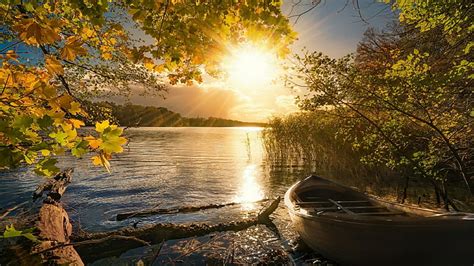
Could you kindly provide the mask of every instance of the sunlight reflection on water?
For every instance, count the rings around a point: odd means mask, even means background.
[[[255,202],[264,198],[264,195],[261,184],[258,181],[256,177],[257,171],[257,165],[252,164],[247,166],[246,166],[243,172],[240,185],[237,196],[234,199],[235,202],[244,203],[242,205],[242,209],[247,210],[252,210],[256,208]]]
[[[172,222],[176,223],[197,222],[215,223],[248,216],[262,207],[262,203],[250,203],[266,198],[281,196],[296,179],[305,175],[287,172],[287,168],[272,169],[268,167],[260,137],[261,128],[129,128],[125,133],[130,141],[124,152],[112,158],[112,173],[108,174],[104,169],[92,167],[88,157],[78,160],[67,156],[59,158],[60,167],[74,167],[74,178],[62,200],[72,219],[81,225],[82,229],[92,231],[107,231],[130,225],[135,219],[116,221],[115,217],[117,213],[154,208],[173,208],[235,202],[246,203],[239,206],[192,213],[157,215],[140,219],[143,223]],[[20,171],[0,172],[0,208],[8,208],[29,199],[34,187],[43,180],[35,176],[30,168]]]

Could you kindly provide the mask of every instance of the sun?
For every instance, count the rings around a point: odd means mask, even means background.
[[[259,87],[269,85],[272,81],[276,79],[279,73],[279,66],[276,54],[269,50],[249,44],[245,44],[238,47],[231,48],[229,56],[223,60],[223,68],[227,74],[227,79],[231,86],[241,88],[248,88],[255,89]]]

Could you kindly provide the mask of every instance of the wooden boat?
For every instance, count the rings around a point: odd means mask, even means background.
[[[436,211],[390,203],[368,196],[355,190],[316,176],[311,176],[292,186],[285,195],[285,203],[288,208],[293,224],[305,243],[320,254],[342,265],[474,265],[474,215],[467,213],[444,213]]]

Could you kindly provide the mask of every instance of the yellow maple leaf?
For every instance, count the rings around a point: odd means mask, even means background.
[[[92,38],[95,34],[94,30],[93,30],[90,28],[86,26],[87,27],[82,28],[82,29],[81,33],[83,37],[88,38]]]
[[[109,127],[110,125],[108,120],[105,120],[101,122],[96,122],[95,127],[97,132],[102,133],[105,129]]]
[[[70,103],[70,107],[68,111],[72,114],[75,115],[80,112],[82,111],[80,107],[82,106],[77,102],[74,101]]]
[[[77,119],[69,119],[69,121],[73,126],[75,128],[80,128],[80,127],[85,125],[85,123],[84,122]]]
[[[101,156],[95,156],[91,157],[91,159],[93,163],[93,164],[97,166],[102,165],[102,161],[100,157]]]
[[[19,36],[25,43],[33,45],[44,44],[51,44],[62,39],[59,34],[62,23],[59,19],[47,19],[37,20],[30,18],[27,19],[21,19],[14,25],[13,29],[18,32]]]
[[[164,65],[165,64],[162,64],[154,66],[153,70],[156,72],[163,72],[165,70]]]
[[[36,89],[41,87],[41,85],[42,85],[38,79],[37,75],[36,75],[32,73],[24,73],[26,74],[22,75],[21,83],[25,88],[25,92],[28,93]]]
[[[62,94],[62,95],[56,98],[56,102],[58,106],[64,110],[68,110],[71,109],[71,103],[73,102],[73,98],[70,95],[66,94]]]
[[[64,74],[64,70],[60,62],[56,58],[55,56],[47,55],[45,59],[45,66],[49,73],[53,75],[62,75]]]
[[[110,173],[110,164],[107,158],[102,153],[97,156],[95,156],[91,157],[93,164],[97,166],[101,165],[105,167],[108,172]]]
[[[92,136],[89,136],[85,138],[88,142],[89,147],[93,148],[91,149],[96,149],[102,144],[102,140],[100,139],[96,139]]]
[[[57,92],[56,87],[52,86],[45,85],[41,87],[40,88],[40,95],[47,99],[51,99],[51,98],[55,97]]]
[[[65,45],[61,50],[61,57],[64,59],[72,61],[75,60],[76,57],[80,55],[84,55],[88,54],[86,48],[82,47],[83,44],[81,40],[76,36],[71,36],[67,38]]]
[[[150,70],[153,70],[155,66],[155,65],[152,59],[146,57],[143,59],[143,63],[146,68]]]
[[[106,60],[108,60],[112,59],[112,54],[108,52],[104,53],[102,53],[101,57]]]

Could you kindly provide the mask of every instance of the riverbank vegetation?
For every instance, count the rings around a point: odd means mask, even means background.
[[[395,1],[392,6],[400,11],[399,20],[381,30],[369,29],[360,43],[356,53],[335,60],[318,52],[306,51],[295,58],[296,63],[287,79],[289,85],[302,93],[296,98],[302,113],[270,120],[269,127],[262,133],[269,158],[295,161],[312,166],[317,172],[332,173],[335,177],[340,176],[364,189],[368,187],[394,191],[403,203],[409,195],[416,202],[425,196],[440,205],[457,209],[469,201],[472,205],[474,164],[473,95],[473,13],[468,11],[473,9],[474,5],[468,1],[436,2],[412,4],[408,1]]]

